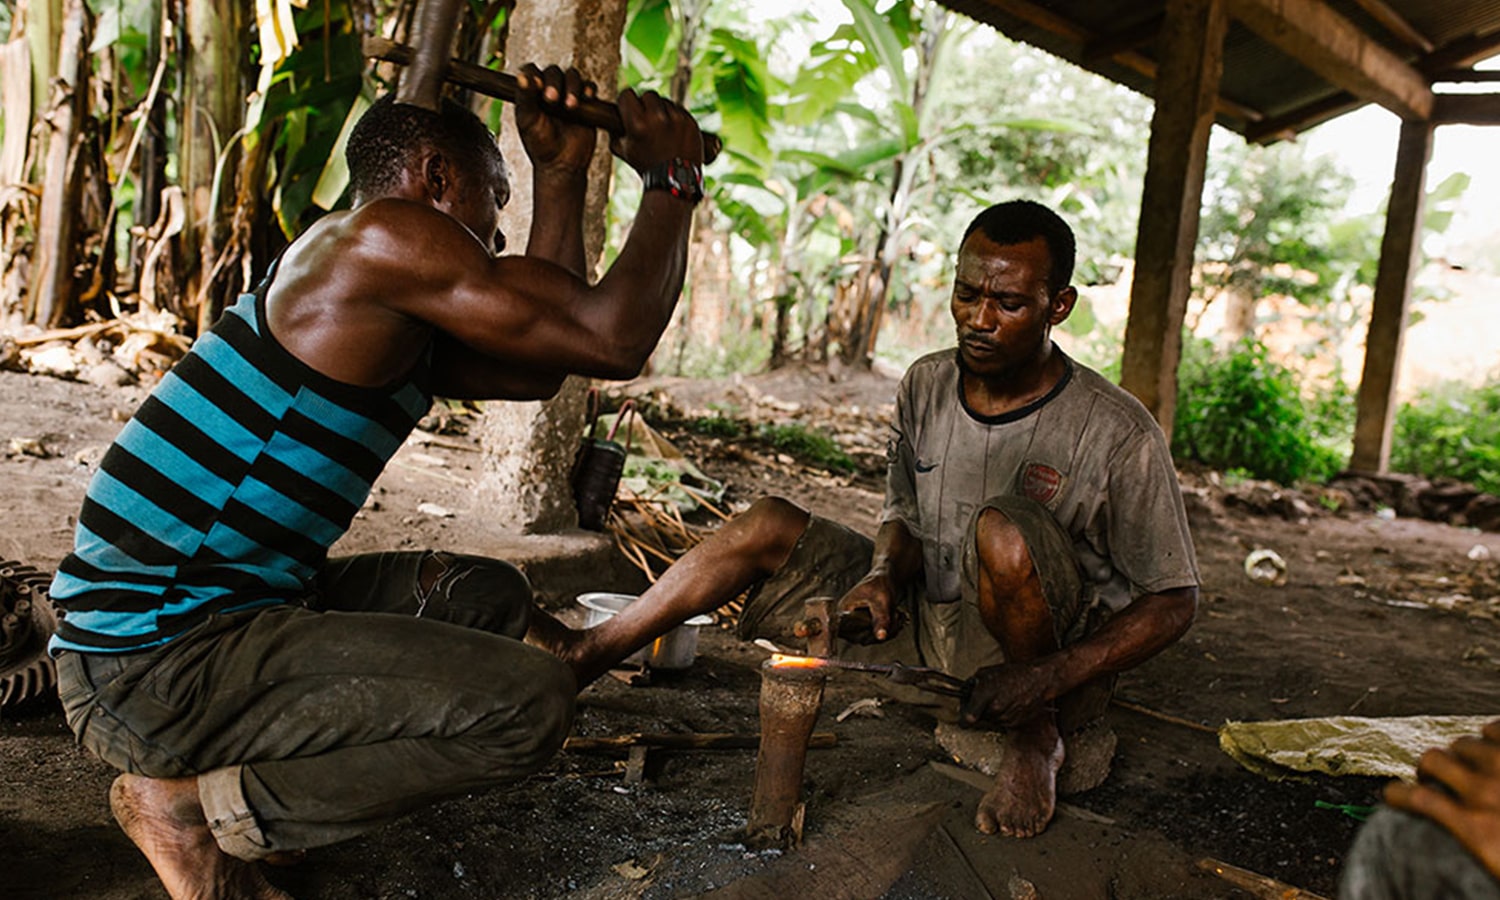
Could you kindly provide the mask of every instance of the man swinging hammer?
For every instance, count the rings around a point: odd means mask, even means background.
[[[525,255],[501,256],[497,221],[510,189],[493,134],[467,109],[431,96],[429,108],[384,97],[362,118],[348,142],[353,208],[327,215],[290,246],[255,292],[242,297],[155,389],[104,456],[80,512],[74,551],[60,564],[51,595],[65,615],[53,643],[67,718],[81,744],[122,771],[109,798],[118,822],[150,861],[172,897],[281,897],[255,862],[356,835],[444,797],[524,777],[549,761],[570,728],[577,682],[561,660],[522,641],[532,615],[526,578],[504,562],[434,552],[384,553],[329,560],[326,551],[346,530],[376,478],[433,398],[534,399],[552,396],[568,374],[617,379],[637,374],[669,321],[683,280],[690,220],[701,191],[702,137],[691,115],[654,93],[622,92],[611,150],[643,176],[645,188],[630,237],[598,284],[586,279],[581,213],[596,130],[571,123],[567,113],[596,92],[576,71],[527,65],[517,76],[516,121],[534,171],[535,213]]]

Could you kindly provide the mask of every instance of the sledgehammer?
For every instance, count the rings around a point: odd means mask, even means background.
[[[444,55],[452,36],[451,27],[445,35],[438,33],[429,35],[424,28],[414,31],[414,39],[422,51],[379,36],[367,36],[362,43],[364,56],[411,67],[398,90],[398,100],[436,109],[442,79],[506,102],[514,102],[520,90],[515,76],[449,57],[440,76],[434,75],[439,67],[432,62],[433,46],[442,46]],[[596,98],[580,97],[578,107],[558,110],[557,114],[617,135],[623,133],[624,128],[618,106],[614,103]],[[715,134],[703,131],[704,163],[712,162],[722,150],[722,140]],[[428,41],[434,36],[440,43]]]

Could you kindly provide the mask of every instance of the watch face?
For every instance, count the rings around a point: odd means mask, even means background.
[[[692,164],[684,160],[673,160],[670,169],[674,194],[688,198],[696,202],[701,199],[703,194],[701,170]]]
[[[701,168],[691,162],[681,159],[673,159],[648,170],[643,174],[644,186],[648,189],[665,189],[674,196],[696,202],[702,199],[703,195]]]

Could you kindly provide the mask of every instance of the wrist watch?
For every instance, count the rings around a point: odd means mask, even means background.
[[[679,157],[645,169],[642,173],[643,190],[666,190],[673,196],[694,203],[701,201],[704,195],[702,165]]]

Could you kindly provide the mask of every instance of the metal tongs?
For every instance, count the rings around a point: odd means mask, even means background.
[[[973,679],[961,679],[934,668],[906,665],[899,662],[887,663],[873,663],[842,659],[835,657],[805,657],[778,651],[778,655],[791,659],[801,659],[814,661],[813,668],[833,668],[884,675],[893,683],[912,686],[922,690],[953,697],[966,698],[973,689]]]
[[[887,663],[869,663],[833,658],[826,658],[822,661],[833,667],[886,675],[891,682],[911,686],[930,692],[965,699],[973,689],[973,679],[961,679],[934,668],[906,665],[899,662]]]

